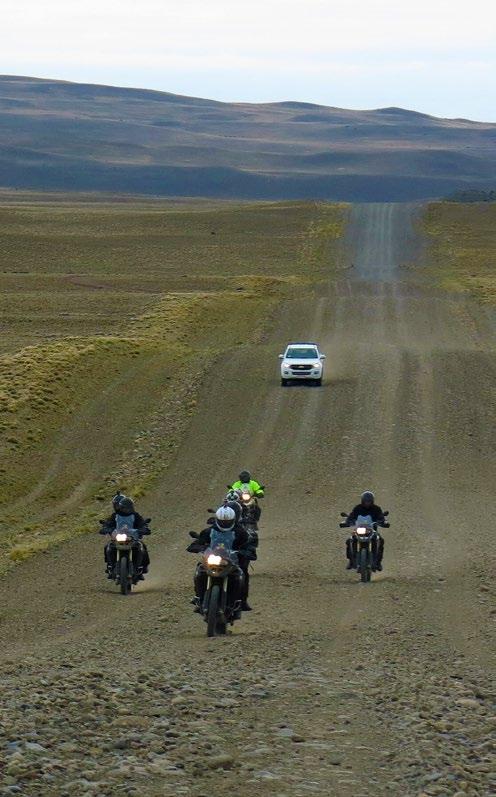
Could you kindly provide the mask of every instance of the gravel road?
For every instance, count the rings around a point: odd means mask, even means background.
[[[422,247],[415,234],[416,206],[369,205],[353,207],[346,244],[349,268],[320,295],[281,306],[259,346],[238,350],[206,378],[193,422],[174,465],[145,506],[157,531],[150,541],[153,566],[149,579],[127,600],[103,579],[99,539],[81,538],[17,567],[0,586],[2,708],[0,727],[3,766],[1,794],[28,797],[87,795],[278,797],[326,796],[351,797],[399,796],[485,797],[496,792],[495,635],[493,494],[496,481],[494,405],[496,381],[495,328],[490,312],[462,297],[437,292],[414,266]],[[206,640],[204,627],[189,605],[194,558],[185,552],[189,528],[200,528],[206,509],[243,466],[267,485],[259,557],[252,580],[252,611],[226,639]],[[379,502],[391,512],[383,571],[367,586],[345,571],[344,532],[337,527],[340,510],[349,509],[364,488],[375,488]],[[279,387],[277,355],[289,338],[315,337],[328,356],[324,387]]]

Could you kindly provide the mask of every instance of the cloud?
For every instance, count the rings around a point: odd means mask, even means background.
[[[38,51],[67,46],[81,50],[89,44],[107,44],[109,58],[117,51],[123,51],[130,45],[144,56],[151,50],[163,52],[189,50],[199,47],[214,54],[220,48],[254,53],[288,51],[307,56],[317,52],[374,51],[397,46],[455,48],[494,45],[496,30],[496,10],[487,0],[473,0],[469,6],[459,0],[419,0],[409,3],[386,0],[255,0],[248,2],[225,0],[142,0],[138,3],[133,0],[87,0],[83,3],[66,0],[5,0],[2,4],[2,27],[0,33],[3,53],[14,52],[24,42],[26,46],[35,45]]]

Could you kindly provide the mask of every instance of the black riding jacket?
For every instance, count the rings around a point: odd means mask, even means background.
[[[370,516],[374,523],[382,524],[385,520],[385,516],[381,507],[374,504],[371,506],[366,507],[359,503],[348,516],[347,520],[347,524],[352,525],[355,523],[359,516]]]

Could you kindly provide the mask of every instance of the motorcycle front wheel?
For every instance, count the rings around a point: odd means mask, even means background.
[[[359,553],[359,569],[361,581],[362,583],[366,583],[370,581],[370,569],[368,563],[368,552],[364,547]]]
[[[212,587],[209,601],[207,617],[207,636],[212,637],[216,635],[218,623],[218,614],[220,602],[220,586],[217,584]]]
[[[124,556],[120,559],[119,568],[120,591],[122,595],[126,595],[130,592],[130,587],[128,579],[128,561],[126,556]]]

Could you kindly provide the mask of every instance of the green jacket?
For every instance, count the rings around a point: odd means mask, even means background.
[[[252,479],[248,484],[249,487],[254,496],[263,497],[264,495],[264,491],[261,486],[258,482]],[[232,484],[232,490],[238,490],[242,488],[244,483],[239,480]]]

